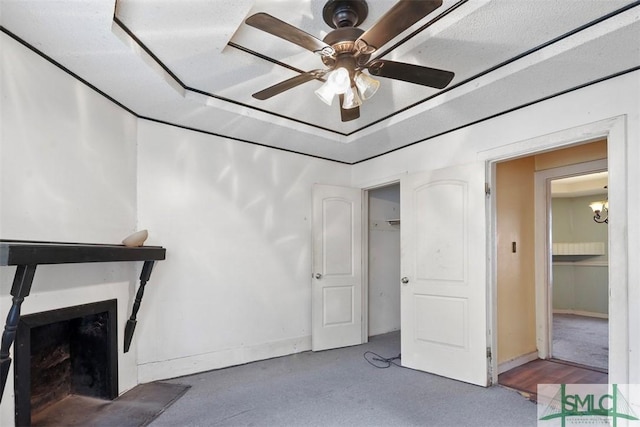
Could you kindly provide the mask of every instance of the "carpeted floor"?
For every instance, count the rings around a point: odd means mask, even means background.
[[[536,426],[536,406],[516,392],[498,386],[484,388],[392,365],[387,369],[375,368],[362,355],[368,350],[387,358],[398,355],[400,349],[399,332],[371,337],[369,344],[321,352],[308,352],[175,379],[167,382],[189,385],[191,389],[150,424],[154,427],[195,426],[473,426]]]
[[[601,369],[608,369],[608,320],[598,318],[565,314],[553,314],[553,357],[555,358]]]

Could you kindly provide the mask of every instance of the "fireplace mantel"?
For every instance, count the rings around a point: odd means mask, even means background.
[[[0,240],[0,266],[51,264],[80,263],[105,262],[165,260],[165,249],[157,246],[127,247],[119,245],[76,243],[23,241],[13,240]]]
[[[154,263],[165,259],[166,251],[163,247],[156,246],[128,247],[120,245],[81,243],[6,240],[0,239],[0,266],[17,266],[11,291],[12,299],[12,306],[8,313],[0,345],[0,401],[3,393],[11,362],[10,349],[14,341],[20,314],[21,304],[30,292],[37,265],[44,264],[59,264],[84,263],[144,261],[140,279],[140,286],[137,291],[131,315],[126,325],[124,336],[125,340],[124,347],[126,353],[129,349],[136,323],[136,316],[143,296],[145,284],[149,279]]]

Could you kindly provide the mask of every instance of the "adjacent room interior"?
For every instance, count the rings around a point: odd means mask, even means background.
[[[590,205],[595,202],[607,205],[607,172],[596,173],[558,179],[551,181],[552,201],[552,243],[553,247],[552,286],[552,302],[551,357],[607,372],[609,343],[608,334],[608,242],[607,212],[601,207],[597,217]]]
[[[603,192],[607,183],[607,172],[581,173],[566,169],[574,165],[586,165],[607,160],[607,140],[601,140],[497,164],[497,228],[499,236],[509,236],[511,245],[500,245],[504,250],[498,252],[498,356],[499,382],[535,397],[537,384],[561,378],[565,381],[585,382],[585,377],[594,382],[606,381],[608,369],[608,272],[606,254],[609,243],[606,223],[597,223],[589,203],[607,198]],[[536,240],[544,239],[545,257],[536,257]],[[541,200],[535,197],[535,185],[544,196]],[[550,220],[536,223],[536,213]],[[555,179],[540,180],[539,176],[555,176]],[[575,371],[567,380],[567,370]],[[536,279],[536,275],[543,276],[542,282]]]
[[[400,245],[400,184],[395,184],[368,190],[368,308],[368,337],[400,331]]]

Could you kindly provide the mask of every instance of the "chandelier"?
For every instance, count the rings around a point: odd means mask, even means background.
[[[589,204],[594,214],[593,220],[597,223],[604,223],[608,224],[608,197],[607,200],[595,201]],[[607,189],[608,185],[603,188]]]

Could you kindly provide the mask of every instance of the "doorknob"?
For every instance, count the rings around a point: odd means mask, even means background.
[[[407,283],[408,285],[409,281],[408,277],[403,277],[401,280],[402,284],[406,285]]]
[[[316,273],[314,277],[317,279],[321,279],[322,278],[322,274],[318,273]]]

